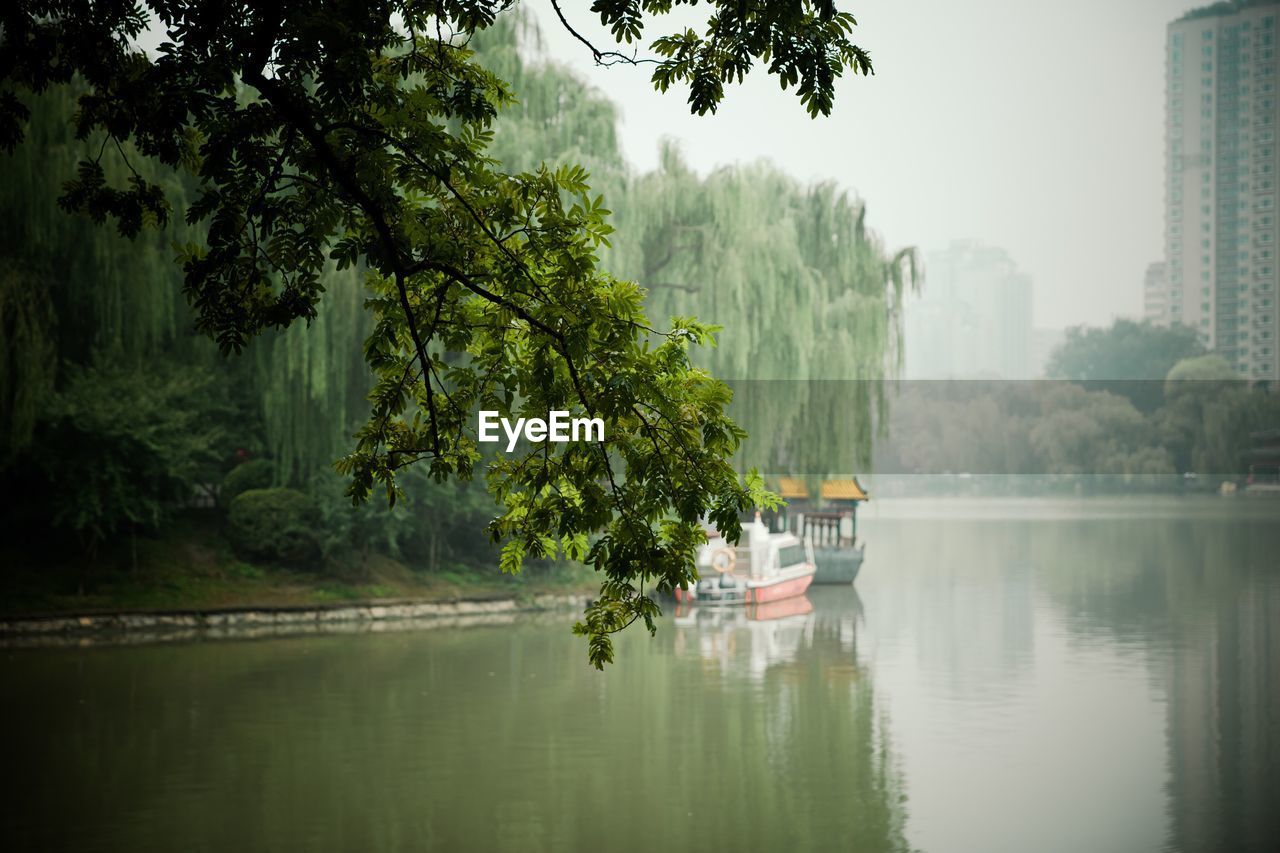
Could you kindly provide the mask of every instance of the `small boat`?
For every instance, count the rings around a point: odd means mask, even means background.
[[[757,514],[755,521],[744,526],[742,538],[747,544],[735,546],[728,544],[716,531],[708,531],[708,541],[699,551],[697,558],[700,579],[686,590],[677,588],[675,594],[678,602],[696,602],[703,605],[758,605],[802,595],[813,580],[815,568],[812,544],[791,532],[772,533]]]

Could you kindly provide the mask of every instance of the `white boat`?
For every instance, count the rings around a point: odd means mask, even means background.
[[[790,532],[771,533],[758,514],[753,522],[744,526],[740,545],[731,545],[715,532],[709,533],[708,542],[701,547],[695,561],[701,578],[686,590],[676,588],[676,601],[715,605],[761,604],[802,595],[812,582],[815,571],[812,543]]]

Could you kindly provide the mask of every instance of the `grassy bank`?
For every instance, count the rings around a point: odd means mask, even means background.
[[[91,560],[68,538],[39,534],[23,541],[11,537],[0,548],[0,614],[8,616],[50,613],[323,605],[339,602],[390,599],[441,601],[528,597],[549,592],[585,592],[597,588],[593,573],[579,564],[530,565],[519,577],[505,576],[494,567],[453,566],[427,572],[379,554],[352,554],[304,568],[252,563],[237,557],[223,534],[220,516],[207,512],[192,512],[173,521],[158,535],[123,538]]]

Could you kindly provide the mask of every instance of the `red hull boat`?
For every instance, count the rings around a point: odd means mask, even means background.
[[[701,578],[688,589],[676,589],[675,594],[678,602],[696,602],[706,605],[756,605],[779,601],[803,595],[813,580],[815,568],[811,543],[791,533],[771,533],[758,518],[743,530],[746,546],[731,546],[717,534],[712,535],[697,557]]]

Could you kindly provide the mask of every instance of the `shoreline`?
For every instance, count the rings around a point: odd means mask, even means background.
[[[553,611],[585,606],[590,597],[585,594],[547,594],[523,598],[487,598],[434,601],[415,599],[385,599],[327,604],[105,611],[0,617],[0,648],[109,645],[179,640],[238,639],[330,633],[351,633],[504,623],[511,621],[519,614]]]

